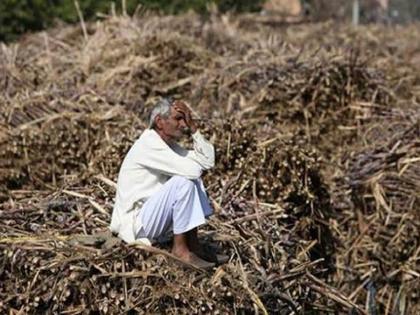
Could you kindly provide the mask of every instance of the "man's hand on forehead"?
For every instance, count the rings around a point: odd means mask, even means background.
[[[196,123],[194,121],[191,116],[191,111],[186,103],[182,101],[178,100],[173,102],[173,108],[178,112],[182,114],[183,114],[185,120],[188,126],[191,130],[193,132],[195,132],[197,129]]]
[[[182,113],[186,116],[188,116],[189,113],[190,115],[190,111],[187,105],[182,101],[176,100],[178,101],[174,101],[173,105],[175,110]]]

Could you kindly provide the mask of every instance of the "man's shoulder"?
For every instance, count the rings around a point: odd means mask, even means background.
[[[160,137],[156,131],[152,129],[145,129],[137,140],[136,143],[137,143],[150,146],[151,145],[155,146],[156,145],[160,145],[162,141]]]
[[[157,149],[160,150],[166,148],[167,146],[156,131],[152,129],[145,129],[139,137],[134,143],[131,149],[136,152],[147,150],[153,150]]]
[[[153,137],[153,130],[148,128],[144,130],[142,131],[144,132],[142,132],[137,140],[151,138],[149,137]]]

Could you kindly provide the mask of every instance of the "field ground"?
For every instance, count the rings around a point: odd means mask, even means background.
[[[11,314],[58,313],[64,314],[97,313],[250,314],[420,314],[420,198],[420,56],[419,25],[388,27],[373,25],[355,28],[334,23],[286,25],[275,18],[253,15],[200,17],[192,14],[162,17],[145,15],[135,18],[115,16],[96,23],[66,27],[26,36],[18,42],[0,46],[0,311]],[[180,264],[162,250],[105,242],[99,238],[89,243],[83,235],[96,235],[106,230],[109,223],[119,166],[127,150],[147,125],[147,115],[156,98],[168,95],[186,100],[201,120],[203,132],[214,140],[217,151],[217,167],[203,176],[216,213],[200,234],[231,256],[229,262],[208,273]]]

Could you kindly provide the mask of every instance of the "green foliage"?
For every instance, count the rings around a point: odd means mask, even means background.
[[[75,23],[79,20],[74,0],[0,0],[0,41],[8,41],[16,39],[18,35],[28,32],[42,30],[52,25],[58,20],[70,23]],[[253,11],[258,10],[260,6],[265,0],[156,0],[126,0],[126,9],[129,14],[133,13],[140,4],[151,10],[157,10],[166,13],[175,14],[189,10],[193,10],[204,15],[212,5],[216,5],[219,11],[224,12],[231,10],[236,12]],[[98,12],[105,13],[109,13],[113,4],[117,12],[121,12],[122,0],[78,0],[79,5],[85,19],[90,20],[95,18]]]
[[[203,13],[206,12],[208,3],[212,1],[204,0],[189,0],[191,1],[179,0],[166,1],[164,0],[142,0],[141,3],[149,9],[154,10],[162,11],[162,12],[170,14],[174,14],[187,11],[188,10],[193,10],[199,13]]]
[[[8,39],[13,34],[18,34],[30,29],[39,29],[43,27],[44,16],[40,13],[46,13],[48,6],[44,3],[39,4],[39,1],[29,1],[34,3],[32,11],[28,9],[29,4],[27,0],[2,0],[0,3],[0,40]]]
[[[262,5],[265,1],[259,0],[244,0],[240,1],[234,0],[215,0],[216,4],[218,8],[221,12],[231,11],[242,12],[251,12],[258,11],[261,9]]]
[[[170,1],[164,0],[142,0],[141,3],[146,7],[150,9],[155,9],[167,13],[171,14],[175,14],[189,10],[194,10],[194,11],[202,14],[206,14],[212,6],[217,8],[221,12],[233,11],[236,12],[247,12],[259,10],[261,6],[266,0],[188,0],[174,0]]]
[[[21,34],[30,31],[35,31],[43,29],[51,25],[58,19],[68,22],[75,22],[79,19],[73,0],[0,0],[0,41],[5,41],[14,39]],[[95,13],[100,11],[104,12],[110,7],[111,1],[99,0],[79,0],[80,7],[84,16],[88,19],[93,17]]]

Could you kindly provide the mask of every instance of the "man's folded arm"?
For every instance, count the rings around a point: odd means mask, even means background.
[[[141,159],[137,162],[144,167],[152,169],[160,173],[170,176],[178,175],[183,176],[189,179],[195,179],[200,178],[203,169],[200,164],[190,157],[186,156],[184,157],[176,153],[170,149],[160,148],[150,148],[149,150],[142,152]]]
[[[206,140],[202,134],[197,130],[192,136],[194,143],[194,150],[189,151],[188,157],[190,157],[195,160],[206,170],[213,168],[215,164],[215,152],[213,144]]]

